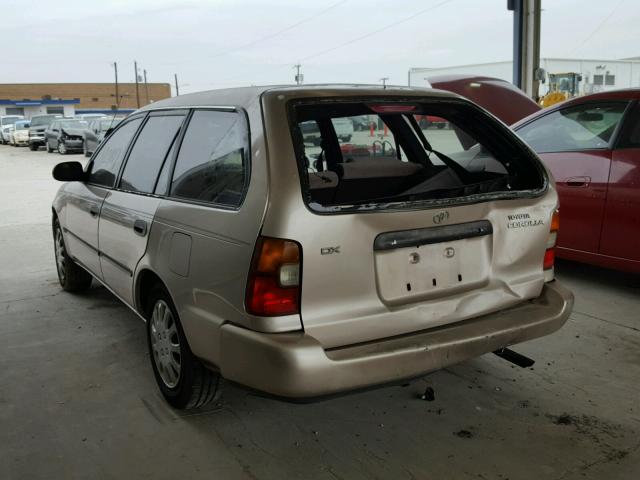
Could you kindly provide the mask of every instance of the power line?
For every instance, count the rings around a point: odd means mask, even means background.
[[[302,60],[308,60],[331,52],[352,44],[365,39],[399,25],[431,11],[451,2],[455,0],[445,0],[437,4],[414,13],[400,20],[388,24],[382,27],[360,36],[351,39],[343,43],[308,56],[300,59]]]
[[[339,49],[365,39],[377,34],[414,19],[422,15],[438,8],[446,4],[450,3],[455,0],[444,0],[439,3],[418,11],[408,16],[396,21],[392,22],[372,31],[346,41],[340,44],[304,57],[300,59],[302,61],[312,59]],[[274,65],[273,68],[266,68],[271,71],[290,66],[292,62],[288,62],[282,64]],[[220,80],[223,82],[245,76],[243,75],[235,75]],[[211,85],[219,84],[219,82],[213,83]]]
[[[272,39],[311,21],[318,17],[323,15],[328,12],[349,1],[350,0],[341,0],[317,12],[275,32],[266,35],[245,44],[222,51],[206,58],[208,60],[235,53],[247,49],[251,48],[265,41]],[[187,63],[190,61],[183,61],[181,62],[174,62],[162,63],[162,65],[174,65]],[[198,62],[202,61],[201,57]]]
[[[582,42],[577,44],[570,50],[566,53],[570,54],[574,52],[588,43],[601,29],[612,17],[618,9],[624,2],[626,0],[622,0],[616,5],[615,5],[611,11],[602,21]]]

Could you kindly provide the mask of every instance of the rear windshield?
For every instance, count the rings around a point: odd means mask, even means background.
[[[63,128],[76,129],[80,129],[85,128],[88,126],[88,122],[81,120],[68,120],[60,122],[61,127]]]
[[[31,122],[31,126],[33,127],[37,126],[48,125],[52,123],[57,117],[54,115],[50,115],[52,116],[43,116],[33,117]]]
[[[416,208],[421,203],[485,200],[490,197],[513,197],[538,194],[546,185],[544,174],[538,160],[509,130],[472,104],[457,100],[423,102],[415,99],[390,101],[387,97],[384,101],[368,100],[349,101],[323,100],[294,102],[290,106],[291,131],[299,165],[304,196],[307,203],[313,210],[325,212],[383,208]]]

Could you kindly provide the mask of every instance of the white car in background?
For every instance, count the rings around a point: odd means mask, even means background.
[[[23,115],[5,115],[0,117],[0,143],[5,144],[9,143],[9,128],[6,128],[12,126],[16,121],[25,119]]]
[[[0,143],[4,145],[8,144],[10,141],[11,130],[14,128],[12,124],[11,124],[0,127]]]
[[[27,146],[29,143],[29,133],[30,121],[26,120],[17,120],[10,130],[10,139],[9,143],[13,146]]]

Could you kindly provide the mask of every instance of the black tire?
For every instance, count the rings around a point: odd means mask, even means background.
[[[92,276],[85,270],[72,260],[67,254],[63,235],[58,220],[55,220],[53,226],[54,248],[56,263],[56,267],[60,284],[65,291],[74,292],[84,291],[91,287],[92,280]]]
[[[47,153],[53,153],[53,149],[50,146],[50,144],[48,140],[47,139],[46,146],[45,144]]]
[[[30,143],[29,145],[29,149],[32,151],[37,151],[38,149],[38,145],[36,144]]]
[[[168,403],[176,409],[190,409],[202,407],[219,398],[221,390],[221,375],[206,368],[202,364],[193,354],[190,349],[180,322],[179,317],[170,296],[164,287],[156,284],[152,289],[149,295],[145,312],[149,355],[155,379],[162,394]],[[179,349],[179,355],[168,351],[174,358],[179,357],[180,367],[179,375],[175,386],[169,386],[160,373],[158,365],[161,361],[162,352],[157,353],[157,349],[162,350],[161,345],[157,346],[155,351],[152,341],[162,342],[158,331],[152,333],[155,323],[152,317],[157,306],[161,308],[168,308],[172,316],[171,322],[175,324],[175,331],[164,338],[171,343],[177,342]]]
[[[62,155],[66,155],[68,152],[66,146],[63,141],[59,140],[58,139],[58,144],[57,149],[58,153]]]

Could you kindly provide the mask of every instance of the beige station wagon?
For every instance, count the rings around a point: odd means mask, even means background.
[[[65,181],[53,203],[53,230],[58,276],[65,291],[86,290],[94,277],[146,321],[151,362],[157,383],[168,402],[176,408],[199,407],[216,397],[221,377],[279,397],[310,398],[411,378],[557,330],[569,318],[574,296],[554,280],[554,249],[558,226],[558,198],[551,176],[533,152],[505,126],[475,104],[453,94],[427,89],[328,85],[241,88],[189,94],[158,102],[131,114],[108,135],[84,169],[79,162],[64,162],[54,168],[54,178]],[[446,129],[421,127],[416,119],[426,115],[446,119]],[[348,121],[369,123],[346,136],[336,133]]]

